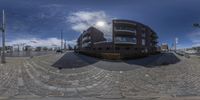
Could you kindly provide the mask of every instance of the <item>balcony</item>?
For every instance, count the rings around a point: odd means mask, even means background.
[[[136,42],[136,38],[132,37],[121,37],[117,36],[119,37],[115,37],[115,44],[136,44],[137,40]]]
[[[158,43],[158,41],[157,40],[153,40],[152,43],[153,45],[154,43],[154,45]]]
[[[82,46],[83,48],[88,47],[90,47],[91,43],[92,42],[86,42],[88,43],[83,43]]]
[[[82,40],[82,42],[87,42],[91,40],[91,39],[90,35],[89,37],[84,37]]]
[[[136,30],[132,30],[124,29],[116,29],[113,31],[120,32],[125,32],[136,33]]]
[[[138,25],[136,23],[128,21],[114,21],[115,24],[127,24],[135,26]]]
[[[117,28],[117,25],[114,29],[115,32],[124,32],[137,34],[135,33],[137,32],[136,29],[129,27],[121,27],[123,26],[119,27],[119,25]]]
[[[158,39],[158,36],[156,34],[152,34],[151,37],[153,40]]]

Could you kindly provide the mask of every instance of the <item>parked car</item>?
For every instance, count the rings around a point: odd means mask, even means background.
[[[61,50],[56,50],[56,53],[63,53],[63,51]]]

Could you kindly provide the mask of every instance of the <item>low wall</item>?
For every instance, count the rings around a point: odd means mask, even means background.
[[[105,53],[101,52],[89,51],[76,51],[77,53],[81,53],[86,55],[99,58],[104,59],[112,60],[127,59],[135,59],[144,57],[154,54],[158,54],[156,53],[122,53],[124,54],[116,53]]]

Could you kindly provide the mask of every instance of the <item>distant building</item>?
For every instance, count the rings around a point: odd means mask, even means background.
[[[198,53],[200,53],[200,46],[198,47],[193,47],[194,50]]]
[[[13,52],[13,46],[5,46],[5,52],[8,53]],[[0,51],[2,51],[2,47],[0,47]]]
[[[200,45],[199,47],[197,46],[198,47],[187,48],[184,50],[186,53],[191,54],[197,54],[198,53],[199,55],[200,51]]]
[[[161,51],[168,51],[169,49],[168,44],[166,43],[162,43],[161,46]]]
[[[157,51],[156,49],[157,52],[161,52],[161,47],[159,46],[157,46]]]
[[[126,20],[113,20],[113,26],[112,41],[110,42],[106,41],[105,37],[104,39],[104,33],[99,30],[93,27],[91,27],[85,31],[81,34],[77,41],[77,45],[76,47],[77,51],[88,54],[99,54],[97,55],[104,53],[116,53],[121,55],[121,58],[129,58],[147,55],[152,54],[157,52],[157,39],[158,37],[156,33],[149,27],[140,23],[134,21]]]
[[[31,51],[32,50],[32,46],[28,45],[26,45],[24,50],[27,51]]]

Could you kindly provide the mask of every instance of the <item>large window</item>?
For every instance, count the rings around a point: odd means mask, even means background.
[[[82,42],[86,40],[90,40],[91,38],[91,36],[86,36],[82,38]]]
[[[146,44],[145,41],[146,43],[145,39],[142,39],[142,45],[144,46]]]
[[[89,47],[91,43],[92,42],[85,42],[87,43],[83,43],[82,46],[83,47]]]
[[[127,43],[136,44],[137,41],[135,37],[124,37],[120,36],[122,37],[118,36],[116,37],[115,38],[115,43]]]
[[[143,39],[144,38],[146,37],[146,33],[143,32],[142,35]]]

